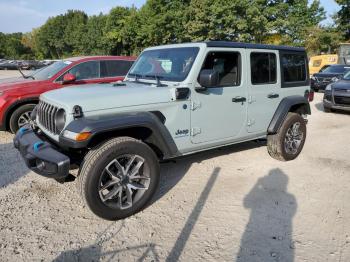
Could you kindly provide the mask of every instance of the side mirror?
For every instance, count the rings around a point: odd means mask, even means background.
[[[199,79],[199,84],[202,86],[195,89],[199,91],[201,90],[205,90],[207,88],[214,87],[218,86],[219,82],[219,74],[218,72],[211,69],[204,69],[200,72]]]
[[[61,83],[66,84],[71,83],[75,81],[76,81],[76,76],[74,74],[68,73],[66,74],[65,74],[63,78],[63,82]]]

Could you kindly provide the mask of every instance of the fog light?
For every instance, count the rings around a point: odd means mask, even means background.
[[[38,170],[43,171],[45,168],[45,162],[41,160],[37,159],[36,162],[36,166]]]

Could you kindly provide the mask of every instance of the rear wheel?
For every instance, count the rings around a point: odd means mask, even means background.
[[[270,156],[278,160],[283,161],[289,161],[297,158],[303,148],[305,142],[306,136],[306,125],[305,121],[299,114],[295,113],[289,112],[285,120],[277,134],[272,135],[268,135],[267,140],[267,146]]]
[[[10,130],[12,133],[16,133],[18,130],[20,128],[27,124],[31,124],[32,121],[30,117],[32,112],[36,105],[34,104],[25,104],[27,105],[23,105],[16,109],[12,114],[10,118],[9,124],[10,126]]]
[[[145,207],[155,193],[159,183],[159,165],[158,160],[153,150],[141,141],[128,137],[118,137],[110,140],[92,149],[86,156],[82,165],[78,179],[78,185],[81,195],[87,206],[91,209],[93,213],[102,218],[109,220],[116,220],[125,218],[138,212]]]

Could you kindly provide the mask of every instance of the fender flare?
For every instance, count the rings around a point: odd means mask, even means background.
[[[19,99],[17,100],[10,105],[6,110],[3,117],[3,124],[2,122],[1,130],[5,131],[9,129],[8,123],[10,118],[11,113],[12,113],[17,109],[14,109],[22,105],[27,104],[33,103],[36,104],[39,102],[39,97],[27,97],[29,98]]]
[[[145,141],[155,145],[160,149],[163,154],[163,158],[166,159],[172,158],[180,155],[176,145],[171,135],[168,130],[159,118],[154,113],[148,112],[133,112],[131,113],[123,113],[112,116],[108,116],[103,118],[85,118],[77,119],[69,124],[65,129],[66,130],[77,133],[86,132],[90,132],[92,135],[88,140],[81,142],[74,141],[63,137],[62,132],[59,138],[60,145],[71,148],[83,148],[88,147],[95,137],[104,133],[111,133],[121,131],[132,128],[146,128],[152,131]]]
[[[269,134],[276,134],[280,128],[286,117],[289,112],[294,110],[290,109],[296,108],[300,108],[301,112],[301,113],[310,115],[311,111],[310,106],[308,101],[305,97],[296,95],[295,96],[291,96],[283,98],[280,103],[269,125],[267,132]]]

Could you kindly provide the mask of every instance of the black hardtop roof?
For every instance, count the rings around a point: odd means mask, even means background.
[[[288,51],[305,52],[305,48],[298,47],[282,46],[273,45],[261,44],[244,43],[240,42],[220,41],[209,41],[205,42],[207,45],[207,47],[214,47],[233,48],[241,48],[260,49],[264,49],[279,50]]]

